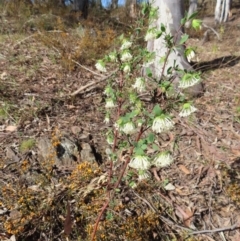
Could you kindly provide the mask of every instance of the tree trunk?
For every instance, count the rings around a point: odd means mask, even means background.
[[[96,6],[98,9],[102,9],[102,4],[101,0],[96,0]]]
[[[118,8],[118,0],[112,0],[111,7],[111,9],[115,9]]]
[[[85,19],[87,18],[88,14],[88,10],[89,0],[74,0],[73,3],[73,10],[76,11],[80,11],[82,13],[82,17]]]
[[[130,19],[136,19],[137,15],[137,1],[135,0],[126,0],[125,3],[125,5],[127,12],[128,17],[130,17]]]
[[[168,50],[166,47],[166,43],[163,37],[159,38],[151,41],[149,41],[147,46],[148,50],[155,53],[155,59],[153,63],[149,66],[153,74],[156,78],[160,78],[164,75],[168,77],[167,71],[169,67],[173,67],[174,63],[179,66],[179,68],[189,71],[193,70],[192,66],[188,63],[186,58],[184,54],[184,46],[179,46],[172,51],[169,55],[166,65],[160,63],[160,59],[166,56]],[[158,15],[158,19],[153,25],[157,26],[159,30],[162,23],[166,28],[166,33],[170,33],[178,44],[183,32],[181,28],[181,19],[183,18],[184,8],[184,0],[155,0],[152,4],[153,7],[157,7],[159,10]],[[199,95],[202,90],[202,84],[197,84],[192,87],[190,91],[190,95],[193,96]],[[177,78],[177,72],[175,77]]]
[[[188,17],[189,16],[190,16],[195,12],[197,11],[198,4],[198,0],[190,0],[189,3]],[[185,24],[185,27],[188,28],[191,26],[191,21],[187,21]]]
[[[215,19],[216,23],[220,23],[225,22],[229,19],[228,18],[230,12],[231,0],[217,0],[217,1],[215,9]]]
[[[178,42],[181,37],[182,31],[178,31],[180,27],[180,22],[183,17],[183,1],[177,0],[156,0],[153,4],[154,7],[159,7],[159,13],[158,11],[159,18],[155,24],[159,29],[162,23],[166,28],[166,32],[169,33],[176,38]],[[166,48],[164,38],[160,38],[155,40],[149,41],[147,47],[150,52],[155,52],[157,57],[151,67],[153,72],[154,76],[160,77],[162,73],[162,67],[159,63],[160,58],[166,55],[168,49]],[[165,75],[167,70],[170,66],[173,66],[173,61],[176,61],[180,68],[190,70],[191,67],[184,56],[184,50],[183,46],[180,47],[173,52],[173,50],[168,58],[167,65],[164,70]]]

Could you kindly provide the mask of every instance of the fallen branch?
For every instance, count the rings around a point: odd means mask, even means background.
[[[202,23],[203,27],[207,28],[207,29],[204,34],[204,38],[202,40],[202,44],[204,44],[207,40],[208,42],[209,37],[209,33],[212,31],[217,37],[219,41],[221,41],[220,34],[219,36],[218,32],[211,27],[203,23],[203,25]]]
[[[31,38],[37,35],[35,34],[33,34],[19,41],[14,45],[13,44],[13,48],[14,48],[18,45]]]
[[[203,234],[208,233],[213,233],[227,231],[231,231],[237,229],[239,229],[240,227],[240,225],[238,224],[234,224],[234,225],[223,228],[219,228],[210,230],[203,230],[191,232],[191,235]]]
[[[118,69],[116,69],[107,76],[105,76],[99,80],[89,83],[86,85],[81,87],[72,93],[71,92],[70,96],[74,96],[84,91],[90,87],[94,86],[95,84],[95,86],[103,81],[107,80],[109,78],[114,74],[116,73]],[[85,66],[84,68],[86,68]]]
[[[86,67],[77,62],[78,61],[72,60],[72,62],[76,64],[80,67],[90,72],[95,75],[97,75],[101,77],[105,77],[104,76]]]

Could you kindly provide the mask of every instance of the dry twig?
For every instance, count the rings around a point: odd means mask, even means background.
[[[84,91],[90,87],[92,87],[94,85],[96,88],[97,84],[101,83],[101,82],[106,80],[111,77],[111,76],[117,72],[117,69],[116,69],[107,76],[105,76],[99,80],[89,83],[86,85],[81,87],[72,93],[71,92],[70,96],[74,96]]]

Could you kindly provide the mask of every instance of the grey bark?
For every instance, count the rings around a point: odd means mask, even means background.
[[[131,19],[135,19],[136,17],[136,13],[137,15],[136,11],[137,5],[137,1],[135,0],[126,0],[125,6],[128,14],[127,14]]]
[[[178,31],[180,27],[180,22],[183,17],[183,11],[184,9],[182,0],[156,0],[152,5],[159,8],[159,16],[158,20],[153,24],[159,28],[162,24],[166,25],[167,33],[171,33],[177,40],[178,43],[181,37],[182,31]],[[167,49],[165,45],[165,42],[163,38],[160,38],[153,41],[149,41],[147,46],[148,50],[156,53],[156,59],[152,65],[153,74],[157,77],[160,77],[162,72],[162,66],[159,65],[159,59],[167,53]],[[184,49],[182,45],[181,47],[175,50],[174,52],[172,51],[168,59],[166,69],[165,67],[164,74],[166,74],[167,67],[173,66],[174,59],[179,66],[179,67],[185,69],[191,69],[191,67],[184,56]]]
[[[112,0],[111,5],[111,9],[115,9],[118,8],[118,0]]]
[[[215,10],[215,19],[216,23],[220,23],[225,22],[228,20],[229,12],[230,12],[231,0],[217,0]]]
[[[86,19],[88,15],[88,12],[89,0],[74,0],[73,3],[73,11],[81,11],[83,18],[85,18]]]
[[[96,7],[100,9],[102,8],[102,4],[101,0],[96,0]]]
[[[215,22],[218,23],[226,22],[228,19],[231,6],[231,4],[232,0],[218,0],[216,1],[215,10]],[[197,11],[198,4],[198,0],[189,0],[189,5],[188,16],[192,15],[193,13]],[[186,28],[189,28],[191,24],[191,21],[188,21],[185,25]]]
[[[198,0],[190,0],[189,3],[189,7],[188,14],[186,15],[190,16],[195,12],[197,11],[198,4]],[[185,27],[188,28],[191,26],[191,21],[188,21],[185,23]]]
[[[192,66],[188,63],[186,58],[184,54],[184,46],[179,46],[172,51],[169,55],[167,62],[165,66],[159,63],[160,58],[166,56],[168,50],[166,47],[166,43],[162,37],[153,41],[149,41],[147,47],[150,52],[155,52],[156,56],[154,62],[150,65],[153,75],[157,78],[161,78],[163,73],[163,75],[167,76],[167,69],[174,66],[174,63],[180,67],[178,68],[184,69],[189,71],[193,70]],[[183,18],[184,10],[184,0],[156,0],[151,4],[155,7],[158,7],[159,11],[158,20],[153,24],[159,28],[163,23],[166,28],[166,32],[171,34],[176,39],[176,43],[178,43],[184,31],[181,28],[181,19]],[[195,96],[199,95],[202,91],[202,84],[197,84],[190,89],[190,95]]]
[[[95,7],[99,9],[102,9],[102,4],[101,0],[92,0],[91,3],[91,7],[94,8]]]

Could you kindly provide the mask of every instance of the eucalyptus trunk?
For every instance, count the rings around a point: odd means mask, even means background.
[[[167,71],[170,67],[178,65],[179,68],[189,71],[193,70],[192,66],[188,62],[185,56],[184,51],[184,46],[179,44],[179,42],[183,33],[183,29],[181,26],[181,20],[184,16],[184,0],[155,0],[151,3],[153,7],[157,7],[159,9],[157,22],[156,20],[153,25],[158,27],[158,30],[163,23],[166,28],[166,33],[170,33],[174,37],[177,47],[169,53],[166,45],[166,41],[161,37],[157,39],[149,41],[147,45],[148,50],[155,53],[155,58],[154,62],[149,66],[155,78],[169,77]],[[191,95],[194,96],[199,95],[202,91],[202,87],[201,83],[196,85],[189,89]],[[166,63],[160,63],[160,58],[168,56]],[[174,73],[174,77],[177,82],[181,76],[178,76],[178,73]]]

